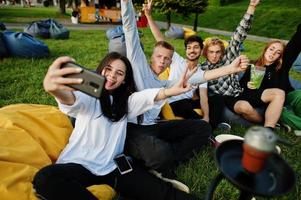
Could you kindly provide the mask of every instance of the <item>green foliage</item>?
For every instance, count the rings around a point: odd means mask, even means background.
[[[250,34],[274,38],[284,39],[288,40],[295,31],[297,26],[301,21],[301,12],[299,11],[301,6],[301,0],[295,0],[285,1],[279,0],[262,0],[260,4],[257,7],[254,17],[254,22]],[[219,0],[208,0],[209,4],[204,13],[199,16],[198,25],[199,27],[203,27],[223,30],[233,32],[246,10],[250,0],[242,0],[239,2],[229,5],[221,7],[219,4]],[[182,15],[172,12],[171,15],[172,23],[183,24],[193,26],[194,15],[190,14],[188,18],[183,18]],[[161,21],[166,21],[165,17],[158,12],[154,12],[154,19]]]
[[[0,7],[0,21],[10,23],[8,22],[16,23],[14,22],[21,23],[28,23],[36,20],[52,18],[62,20],[66,20],[66,19],[70,20],[70,16],[71,10],[68,10],[68,14],[64,15],[63,15],[59,13],[57,8],[55,7],[46,7],[48,8],[42,7],[15,7],[12,6],[8,7]]]

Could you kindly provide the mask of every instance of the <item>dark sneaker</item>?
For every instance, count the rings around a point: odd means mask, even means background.
[[[168,182],[172,184],[174,188],[175,188],[184,192],[189,193],[190,191],[188,187],[189,186],[187,186],[179,181],[178,181],[174,179],[170,179],[162,176],[162,174],[155,170],[150,170],[149,172],[159,178],[166,182]]]
[[[225,122],[221,122],[223,123],[219,123],[217,126],[217,129],[223,131],[223,132],[227,132],[231,131],[231,125]]]

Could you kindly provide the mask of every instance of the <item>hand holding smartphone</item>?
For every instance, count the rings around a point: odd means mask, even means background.
[[[64,77],[73,78],[79,78],[83,79],[83,82],[80,84],[73,84],[67,85],[75,89],[83,92],[87,94],[96,98],[99,98],[101,95],[102,89],[105,81],[105,77],[104,77],[89,70],[78,64],[70,62],[67,62],[61,66],[61,68],[72,67],[79,67],[83,69],[80,73],[69,74]]]

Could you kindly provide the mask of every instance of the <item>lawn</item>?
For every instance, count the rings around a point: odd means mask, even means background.
[[[95,68],[102,57],[107,53],[108,44],[104,31],[92,30],[81,31],[79,30],[71,30],[70,37],[68,40],[52,40],[54,39],[43,40],[49,47],[51,54],[50,58],[38,59],[30,59],[6,58],[0,61],[0,106],[18,103],[24,103],[47,104],[56,105],[55,100],[42,89],[42,81],[48,67],[56,57],[66,55],[72,56],[80,64],[89,68]],[[210,183],[218,172],[217,166],[214,161],[214,148],[208,147],[188,163],[182,165],[176,170],[180,180],[186,183],[190,187],[192,192],[197,194],[202,200]],[[295,144],[292,148],[280,145],[282,149],[282,157],[295,169],[298,178],[300,176],[301,166],[299,149],[301,149],[300,139],[292,134],[287,134],[280,132],[278,133]],[[224,181],[218,189],[218,198],[223,200],[236,199],[239,193],[232,185]],[[264,43],[249,41],[245,41],[245,47],[246,51],[244,53],[253,59],[259,55],[259,50],[263,49]],[[144,34],[142,38],[146,53],[149,57],[154,42],[148,29],[141,29]],[[277,199],[301,199],[300,194],[301,184],[299,180],[295,189],[286,196]],[[184,56],[183,40],[169,40],[176,48],[179,53]],[[246,130],[242,127],[234,126],[231,133],[243,136]],[[200,33],[203,38],[211,35]]]
[[[47,104],[56,105],[56,103],[52,97],[43,90],[42,83],[43,79],[48,67],[54,59],[60,56],[68,55],[76,59],[78,63],[91,69],[94,69],[102,58],[107,53],[108,43],[104,31],[96,30],[71,30],[69,40],[55,40],[51,39],[43,40],[48,46],[51,52],[51,56],[47,58],[37,59],[6,58],[0,61],[0,107],[12,104],[21,103]],[[264,0],[258,9],[251,33],[257,35],[268,36],[272,36],[277,38],[288,39],[297,24],[301,20],[299,12],[297,11],[300,0],[280,1],[282,0]],[[217,174],[218,170],[214,160],[214,147],[207,147],[193,159],[189,162],[178,167],[177,172],[179,179],[188,185],[192,192],[198,195],[203,200],[210,183]],[[223,7],[219,7],[216,0],[210,0],[211,4],[208,8],[208,13],[204,13],[200,18],[200,25],[202,26],[232,31],[245,10],[248,0],[243,0],[239,3]],[[64,16],[58,15],[55,8],[24,8],[6,7],[0,9],[0,21],[5,22],[27,22],[39,19],[50,18],[54,18],[60,20],[69,20],[69,16]],[[301,158],[300,151],[301,147],[300,138],[295,136],[291,133],[287,134],[283,132],[278,132],[281,136],[294,143],[293,147],[280,146],[282,150],[281,156],[292,166],[296,173],[297,179],[300,179],[301,171]],[[216,199],[226,200],[233,199],[237,199],[239,191],[230,184],[224,181],[218,189]],[[245,50],[243,53],[253,59],[257,58],[264,47],[264,43],[245,40],[244,44]],[[140,29],[144,34],[142,41],[146,53],[149,58],[154,42],[149,29]],[[281,197],[271,199],[301,200],[301,181],[298,180],[295,188],[288,195]],[[184,49],[183,40],[167,40],[175,46],[177,52],[184,56]],[[234,126],[230,133],[243,136],[246,129],[238,126]],[[300,75],[291,71],[291,76],[301,81]],[[179,17],[175,17],[173,22],[180,23],[184,21]],[[198,34],[205,38],[212,35],[203,32]],[[191,19],[184,22],[193,24]],[[287,10],[288,15],[282,15]],[[283,13],[274,16],[273,13]],[[227,36],[221,38],[228,40]],[[266,199],[264,198],[256,197],[256,199]],[[215,132],[216,135],[222,132]],[[226,15],[225,12],[232,13]],[[219,20],[223,18],[228,20]],[[214,19],[218,16],[217,20]]]

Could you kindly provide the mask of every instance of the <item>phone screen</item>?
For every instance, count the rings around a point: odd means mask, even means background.
[[[116,156],[114,159],[115,162],[121,174],[125,174],[131,171],[132,171],[132,165],[131,167],[130,163],[124,154],[123,154]]]

